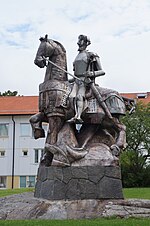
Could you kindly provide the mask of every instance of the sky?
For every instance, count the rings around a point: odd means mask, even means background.
[[[73,1],[69,0],[8,0],[4,1],[0,0],[0,89],[0,93],[9,90],[13,91],[17,90],[19,95],[29,96],[38,95],[39,89],[39,84],[43,82],[46,68],[41,69],[34,64],[34,60],[38,47],[40,43],[39,38],[47,33],[49,38],[61,42],[64,46],[67,52],[67,57],[68,71],[72,74],[72,64],[78,52],[77,39],[81,33],[90,37],[91,43],[87,50],[97,53],[99,55],[102,67],[106,74],[96,79],[96,83],[103,87],[112,89],[122,93],[146,92],[150,92],[150,0],[77,0]]]

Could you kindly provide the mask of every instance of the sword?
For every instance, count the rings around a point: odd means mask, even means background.
[[[64,72],[68,74],[74,78],[80,81],[83,81],[81,79],[67,71],[56,64],[50,60],[43,56],[43,59],[47,61],[51,64]]]

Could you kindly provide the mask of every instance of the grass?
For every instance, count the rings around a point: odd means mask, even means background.
[[[5,220],[7,221],[2,220],[0,221],[0,225],[7,226],[47,226],[149,226],[150,224],[150,220],[148,219],[136,219],[132,218],[126,219],[105,219],[101,218],[103,219],[89,220]]]
[[[123,191],[124,197],[128,199],[129,198],[145,199],[150,199],[150,188],[124,188]]]
[[[8,196],[9,195],[18,194],[26,192],[34,191],[34,188],[19,188],[17,189],[0,189],[0,197]]]

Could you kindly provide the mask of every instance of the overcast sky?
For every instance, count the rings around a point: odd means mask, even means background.
[[[38,85],[43,82],[45,70],[39,68],[33,63],[38,47],[40,43],[39,38],[47,33],[49,38],[57,40],[63,44],[67,51],[68,70],[72,73],[72,63],[77,54],[77,39],[78,35],[83,34],[89,36],[91,40],[91,44],[88,48],[89,50],[97,53],[100,57],[103,70],[106,72],[105,76],[101,77],[96,80],[100,86],[113,89],[122,92],[145,92],[150,91],[150,0],[74,0],[8,0],[0,1],[0,74],[1,78],[0,83],[0,93],[9,90],[13,91],[17,90],[20,95],[38,95]]]

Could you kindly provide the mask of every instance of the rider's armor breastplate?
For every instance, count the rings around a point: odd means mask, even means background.
[[[74,64],[74,68],[75,74],[78,78],[79,75],[79,77],[83,75],[83,72],[84,74],[87,70],[88,60],[88,53],[85,51],[81,52],[80,52],[75,59]]]

